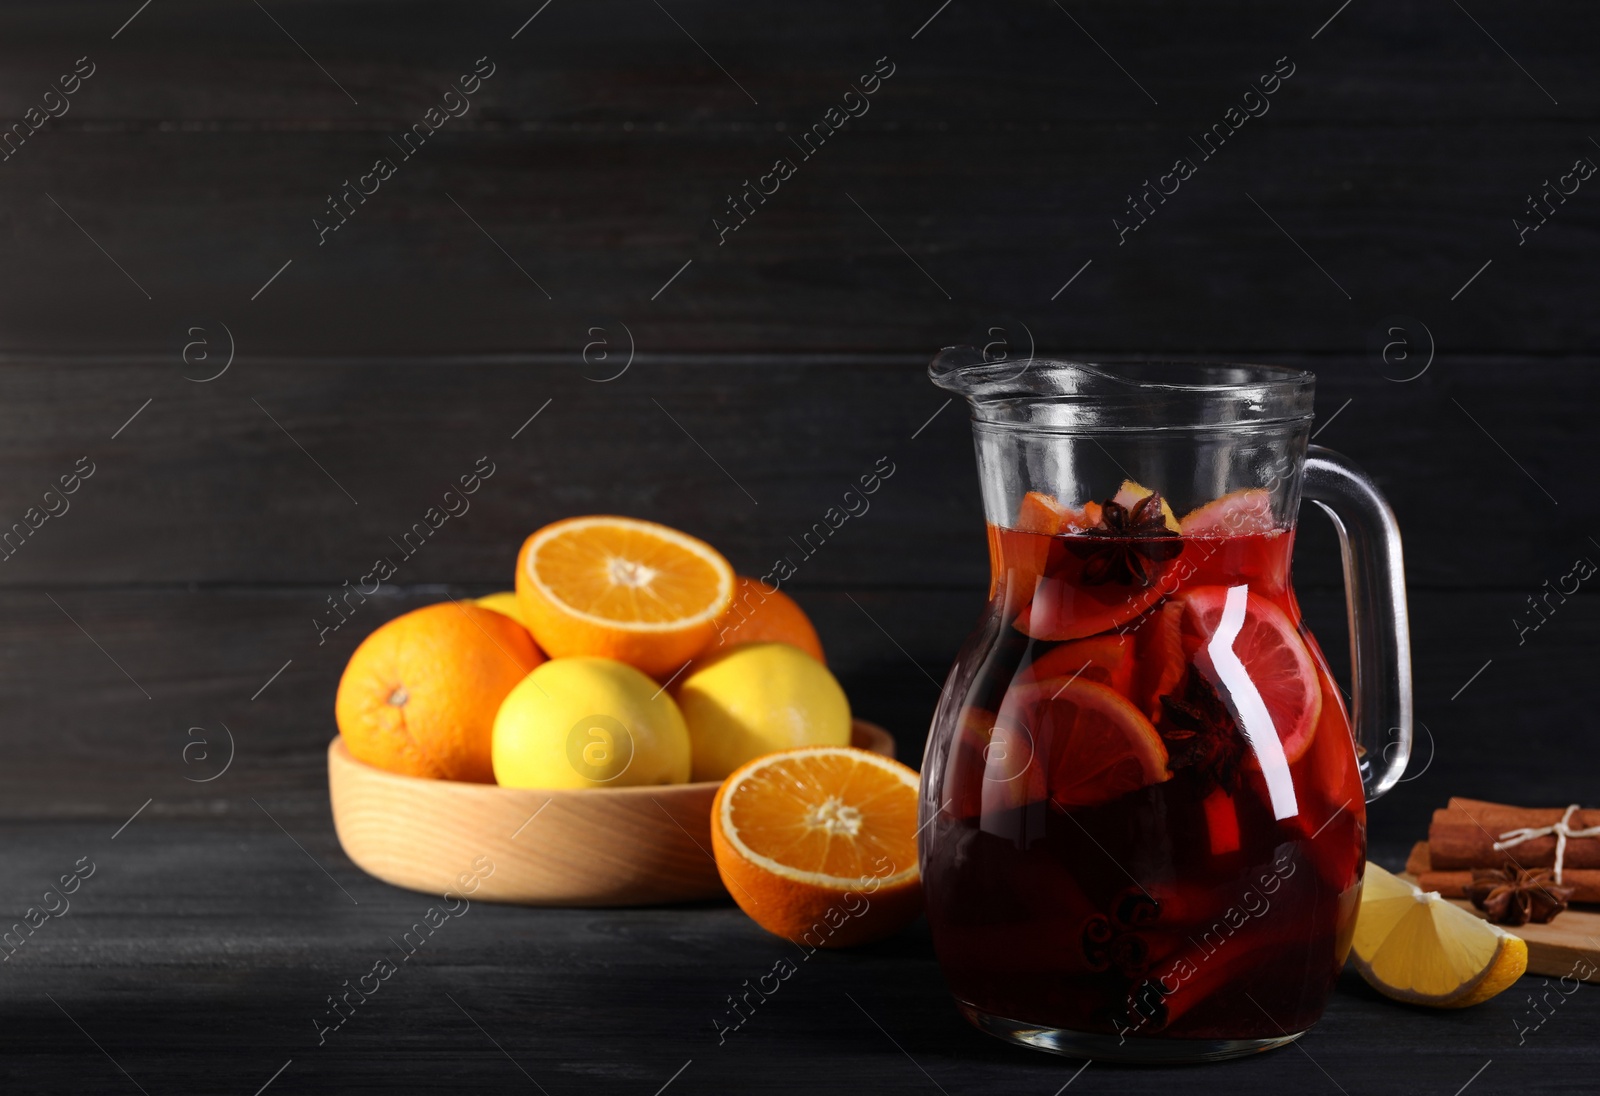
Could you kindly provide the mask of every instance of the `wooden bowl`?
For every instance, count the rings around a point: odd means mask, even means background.
[[[625,906],[701,900],[726,895],[710,851],[710,809],[720,782],[575,790],[538,790],[419,778],[380,770],[354,758],[337,735],[328,750],[330,796],[336,832],[349,859],[371,875],[398,886],[435,895],[468,893],[471,899],[544,906]],[[881,727],[856,719],[851,744],[893,758],[894,738]],[[464,892],[476,877],[478,889]]]

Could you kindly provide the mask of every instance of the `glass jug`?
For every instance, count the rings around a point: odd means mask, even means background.
[[[1400,539],[1393,513],[1368,479],[1342,456],[1308,444],[1315,378],[1308,372],[1266,366],[989,361],[969,348],[950,348],[933,359],[931,379],[970,401],[992,566],[989,606],[952,666],[933,720],[922,771],[920,859],[928,916],[941,968],[962,1011],[980,1029],[1009,1040],[1077,1057],[1144,1062],[1212,1061],[1271,1048],[1296,1039],[1319,1018],[1351,944],[1365,861],[1365,802],[1392,787],[1409,759],[1412,719],[1409,644]],[[1342,543],[1352,645],[1354,731],[1343,697],[1301,615],[1289,578],[1295,521],[1302,493],[1332,515]]]

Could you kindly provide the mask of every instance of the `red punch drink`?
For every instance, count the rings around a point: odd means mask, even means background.
[[[930,730],[921,773],[919,850],[926,908],[940,964],[961,1011],[979,1029],[1013,1043],[1074,1057],[1146,1063],[1215,1061],[1268,1050],[1298,1038],[1319,1018],[1353,938],[1365,864],[1365,804],[1396,785],[1409,759],[1413,710],[1402,544],[1395,515],[1369,477],[1344,457],[1310,443],[1315,377],[1304,371],[1257,364],[1005,359],[993,345],[944,349],[929,366],[932,381],[968,401],[993,574],[987,609],[950,669]],[[1296,520],[1306,500],[1332,515],[1342,551],[1352,640],[1353,718],[1300,614],[1289,576]]]
[[[1077,509],[1030,491],[1010,526],[989,525],[993,580],[988,614],[952,672],[954,730],[925,766],[925,803],[938,803],[923,838],[923,879],[939,961],[958,1004],[978,1025],[1023,1042],[1032,1030],[1100,1036],[1098,1046],[1201,1039],[1221,1054],[1242,1041],[1277,1042],[1314,1024],[1348,951],[1358,906],[1366,843],[1363,780],[1342,696],[1302,618],[1288,579],[1294,532],[1276,519],[1266,490],[1236,490],[1177,519],[1161,496],[1129,481],[1115,497]]]

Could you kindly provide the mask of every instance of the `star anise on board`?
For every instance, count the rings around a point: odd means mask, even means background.
[[[1178,692],[1160,696],[1163,717],[1157,730],[1168,748],[1168,769],[1174,773],[1192,768],[1208,786],[1218,787],[1231,794],[1238,789],[1241,768],[1248,746],[1231,713],[1210,681],[1191,666]]]
[[[1547,923],[1564,909],[1575,892],[1574,888],[1556,884],[1552,870],[1542,869],[1531,871],[1509,863],[1502,869],[1474,869],[1466,891],[1474,906],[1486,913],[1490,921],[1519,927],[1529,922]]]
[[[1182,541],[1165,523],[1160,493],[1152,492],[1128,508],[1111,498],[1102,504],[1100,521],[1096,526],[1085,531],[1082,538],[1069,538],[1069,548],[1086,562],[1082,574],[1082,582],[1088,585],[1112,584],[1149,586],[1159,568],[1151,566],[1169,561],[1183,552]],[[1106,543],[1095,543],[1093,538],[1101,539]]]

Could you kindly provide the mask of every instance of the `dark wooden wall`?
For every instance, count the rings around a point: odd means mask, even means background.
[[[1325,442],[1366,464],[1391,497],[1408,540],[1419,714],[1438,747],[1430,766],[1372,815],[1380,833],[1403,839],[1450,793],[1556,802],[1591,798],[1599,768],[1587,748],[1600,613],[1586,589],[1519,644],[1513,617],[1596,545],[1594,299],[1600,179],[1584,182],[1520,243],[1513,219],[1582,157],[1600,163],[1595,15],[1569,5],[1417,2],[1317,4],[1028,3],[938,4],[488,3],[172,3],[115,2],[7,4],[0,12],[0,122],[19,121],[82,56],[95,66],[64,116],[47,121],[0,165],[0,526],[16,521],[85,455],[95,472],[0,570],[1,813],[10,818],[123,817],[150,796],[152,816],[236,816],[258,795],[284,810],[325,819],[323,759],[338,671],[361,634],[409,606],[507,587],[516,546],[538,524],[571,513],[620,510],[703,534],[758,574],[880,457],[897,471],[794,581],[860,711],[893,727],[914,762],[945,667],[981,605],[986,562],[967,425],[922,373],[933,350],[1002,327],[1013,347],[1074,354],[1247,357],[1315,368]],[[480,456],[496,467],[466,515],[450,521],[352,621],[320,642],[313,618]],[[319,245],[327,195],[359,177],[481,57],[495,65],[464,116],[450,120]],[[1293,76],[1122,244],[1127,195],[1156,180],[1265,75],[1293,64]],[[1309,614],[1336,655],[1343,627],[1332,536],[1309,515],[1298,568]],[[894,73],[808,161],[790,139],[823,118],[882,57]],[[720,245],[712,218],[783,155],[797,170]],[[238,757],[223,779],[182,758],[192,726],[235,735]]]

